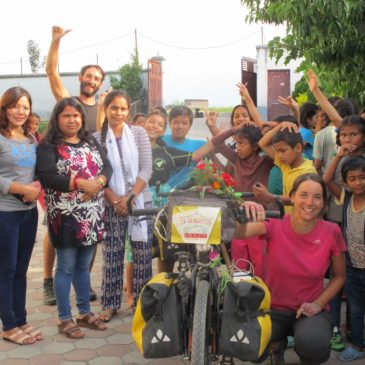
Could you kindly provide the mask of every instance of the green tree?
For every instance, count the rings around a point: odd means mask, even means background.
[[[27,49],[29,57],[29,61],[32,73],[36,73],[42,68],[43,68],[45,61],[45,56],[41,61],[40,57],[41,51],[37,42],[33,40],[29,40],[27,44]]]
[[[317,103],[316,99],[315,98],[311,92],[310,92],[308,84],[306,80],[306,76],[303,75],[301,79],[295,84],[294,89],[292,93],[292,97],[298,102],[298,98],[305,101],[302,102],[307,102]],[[321,87],[322,91],[328,96],[332,96],[335,95],[332,91],[331,86],[329,83],[324,80],[321,81],[323,81]]]
[[[313,67],[320,78],[328,84],[333,94],[341,96],[352,97],[363,103],[365,92],[365,87],[362,80],[365,70],[365,1],[361,0],[302,0],[298,1],[288,0],[240,0],[243,4],[247,6],[249,13],[246,19],[250,22],[260,22],[277,25],[286,24],[286,37],[277,37],[269,42],[270,55],[278,59],[285,56],[285,62],[297,59],[304,59],[299,69],[303,71]]]
[[[142,74],[143,69],[138,59],[137,52],[131,56],[131,62],[122,66],[119,70],[119,76],[110,76],[111,86],[115,89],[122,89],[126,91],[130,96],[133,102],[142,99],[146,94],[143,87]]]

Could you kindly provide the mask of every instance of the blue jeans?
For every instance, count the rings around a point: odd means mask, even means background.
[[[70,299],[71,282],[75,290],[77,307],[80,314],[85,314],[90,313],[90,303],[89,299],[90,281],[90,277],[89,266],[93,257],[96,248],[96,244],[91,246],[56,248],[57,265],[55,270],[54,283],[55,292],[57,303],[59,319],[63,321],[72,318]]]
[[[347,266],[346,269],[346,282],[345,287],[347,292],[349,307],[350,316],[351,336],[351,342],[356,346],[363,349],[364,343],[364,326],[365,304],[365,269],[360,269]]]
[[[25,306],[26,300],[27,272],[35,241],[38,219],[38,212],[36,208],[28,210],[8,212],[4,211],[0,211],[0,316],[3,326],[3,331],[8,331],[19,326],[26,324],[26,311]]]

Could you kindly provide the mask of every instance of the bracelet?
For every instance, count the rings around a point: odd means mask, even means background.
[[[105,183],[103,179],[99,176],[97,179],[97,183],[98,181],[103,188],[105,185]]]

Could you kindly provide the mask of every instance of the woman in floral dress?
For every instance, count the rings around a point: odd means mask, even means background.
[[[90,311],[89,294],[90,282],[89,265],[96,249],[96,244],[104,240],[104,188],[113,172],[110,163],[95,139],[85,130],[85,118],[79,103],[75,98],[64,98],[55,105],[49,124],[48,132],[37,150],[37,173],[46,191],[46,200],[48,231],[51,242],[56,249],[57,263],[54,280],[59,320],[58,331],[70,338],[82,338],[84,334],[79,327],[82,326],[98,330],[105,330],[106,326]],[[78,313],[76,323],[73,321],[70,302],[71,282],[75,288]]]

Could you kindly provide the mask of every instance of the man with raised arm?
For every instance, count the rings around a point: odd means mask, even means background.
[[[91,64],[83,66],[79,74],[80,88],[80,92],[79,96],[74,96],[79,100],[86,118],[86,122],[89,129],[92,132],[96,131],[96,125],[98,105],[95,99],[95,95],[102,85],[105,75],[105,73],[99,65],[93,65]],[[57,101],[65,97],[71,96],[68,90],[65,89],[57,69],[59,48],[61,39],[72,30],[66,30],[58,26],[52,26],[52,38],[46,62],[46,70],[50,84],[51,90],[54,96]]]

